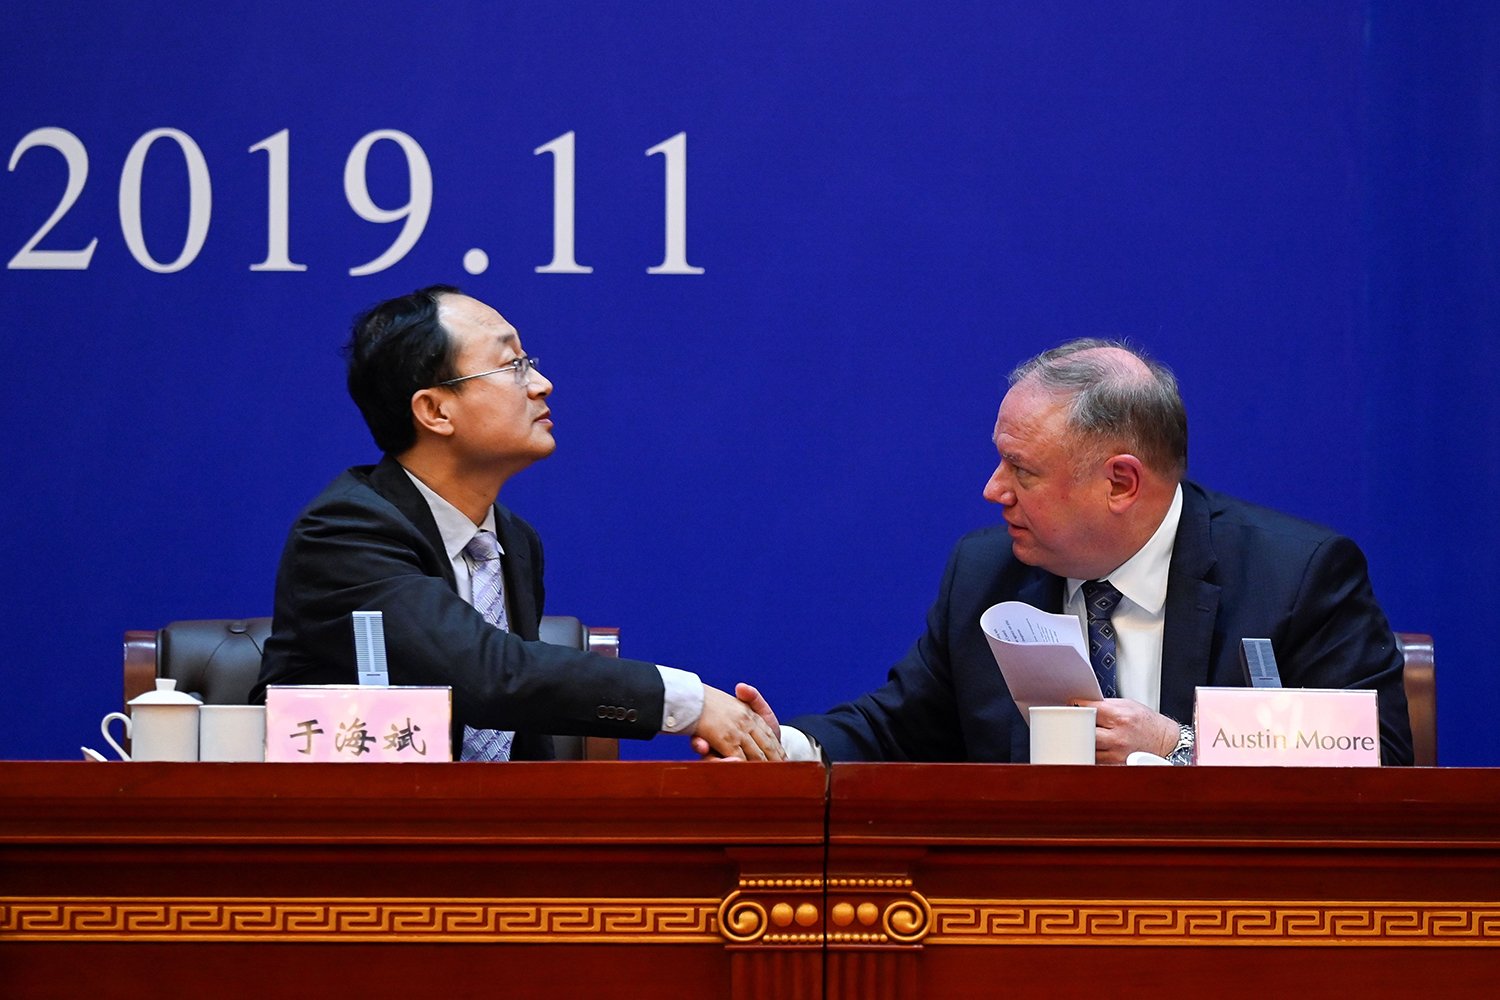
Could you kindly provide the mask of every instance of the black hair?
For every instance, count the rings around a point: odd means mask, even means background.
[[[438,284],[377,304],[355,318],[346,350],[348,392],[361,412],[378,447],[386,454],[398,455],[410,449],[417,441],[410,402],[415,392],[456,376],[454,340],[438,318],[441,295],[462,294],[455,286]]]

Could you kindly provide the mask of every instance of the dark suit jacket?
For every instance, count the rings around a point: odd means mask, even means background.
[[[1191,721],[1195,686],[1244,686],[1238,643],[1243,638],[1270,638],[1285,686],[1377,690],[1384,764],[1410,764],[1412,751],[1400,652],[1370,585],[1365,558],[1354,543],[1323,528],[1183,482],[1184,504],[1170,564],[1163,639],[1160,712],[1179,721]],[[1065,580],[1015,560],[1006,530],[998,526],[962,538],[951,557],[924,634],[890,673],[885,686],[821,715],[793,719],[789,723],[818,740],[831,760],[1028,761],[1030,732],[1008,691],[978,622],[985,609],[1013,599],[1056,614],[1064,609]]]
[[[512,632],[498,631],[458,595],[452,567],[427,503],[395,460],[387,458],[378,465],[352,468],[341,475],[297,518],[285,546],[277,576],[272,633],[266,644],[260,678],[250,697],[259,703],[268,684],[356,683],[351,611],[382,611],[390,682],[396,685],[452,685],[455,747],[464,726],[518,731],[512,755],[517,759],[551,759],[551,733],[648,738],[660,730],[664,696],[660,673],[652,663],[604,657],[536,641],[544,600],[542,549],[532,527],[497,503],[496,516]]]

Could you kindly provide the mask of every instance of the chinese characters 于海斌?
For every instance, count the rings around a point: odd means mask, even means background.
[[[335,752],[357,757],[372,753],[372,745],[379,743],[367,723],[356,715],[348,722],[339,723],[337,732],[333,734]],[[391,722],[389,732],[384,735],[380,749],[392,753],[410,753],[420,756],[427,756],[427,743],[417,735],[423,730],[407,716],[403,723]],[[303,741],[296,751],[304,755],[312,755],[316,736],[326,735],[318,718],[300,721],[295,732],[287,734],[288,739]]]

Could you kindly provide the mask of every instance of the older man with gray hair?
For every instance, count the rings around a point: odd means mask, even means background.
[[[782,741],[793,759],[924,761],[1027,761],[1029,731],[1000,675],[979,623],[984,610],[1001,601],[1021,601],[1047,612],[1077,614],[1088,633],[1104,627],[1114,648],[1105,668],[1096,663],[1104,698],[1095,703],[1097,762],[1121,763],[1133,750],[1183,758],[1192,745],[1191,716],[1196,686],[1243,686],[1239,647],[1242,638],[1270,638],[1285,686],[1377,690],[1384,764],[1409,764],[1413,758],[1399,650],[1371,588],[1365,559],[1353,541],[1321,527],[1205,489],[1186,479],[1188,420],[1171,370],[1121,343],[1089,339],[1067,343],[1021,364],[1013,373],[992,434],[1000,461],[983,492],[1002,508],[1004,523],[962,538],[951,557],[922,635],[880,688],[820,715],[800,717],[781,729]],[[774,722],[769,706],[752,691],[743,689],[764,717]]]

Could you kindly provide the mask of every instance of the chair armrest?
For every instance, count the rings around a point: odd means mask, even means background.
[[[124,673],[123,690],[125,704],[142,694],[154,689],[157,675],[157,653],[158,643],[156,631],[133,630],[124,632],[123,655],[123,669]]]
[[[1395,635],[1404,658],[1403,681],[1407,699],[1413,746],[1414,764],[1418,766],[1437,766],[1435,671],[1434,639],[1430,634],[1402,632]]]
[[[158,632],[146,630],[131,630],[124,633],[123,648],[123,697],[124,711],[129,714],[128,703],[135,698],[155,688],[157,668]],[[131,749],[130,740],[126,736],[123,745],[127,752]]]
[[[600,655],[619,658],[620,632],[619,627],[585,626],[584,648]]]

